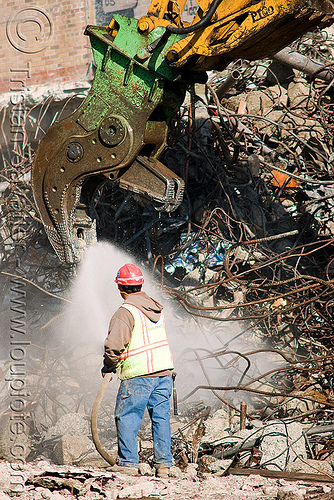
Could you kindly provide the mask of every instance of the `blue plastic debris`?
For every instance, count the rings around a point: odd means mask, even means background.
[[[219,241],[215,248],[212,249],[209,254],[208,259],[206,262],[208,268],[212,268],[223,265],[225,258],[225,253],[227,249],[231,246],[231,243],[226,241]]]
[[[177,269],[182,269],[185,276],[196,268],[200,268],[203,270],[206,268],[212,269],[219,266],[223,265],[226,251],[232,244],[226,240],[220,240],[210,244],[210,242],[204,241],[195,233],[193,233],[188,236],[189,245],[184,248],[181,252],[173,254],[169,260],[165,262],[165,270],[172,276]],[[186,242],[186,234],[181,234],[181,244]]]

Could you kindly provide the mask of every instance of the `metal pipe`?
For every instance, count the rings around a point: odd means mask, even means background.
[[[292,50],[290,47],[286,47],[274,55],[273,59],[285,65],[302,72],[310,76],[314,75],[316,71],[316,77],[325,81],[329,83],[333,80],[334,76],[334,72],[330,69],[325,68],[317,73],[317,71],[324,67],[322,63],[313,60],[297,52]]]
[[[240,405],[240,430],[244,430],[246,427],[246,421],[247,409],[247,405],[245,402],[241,402]]]
[[[327,433],[333,433],[334,431],[334,425],[328,425],[326,426],[316,426],[311,428],[306,431],[306,434],[309,436],[316,434]]]
[[[214,453],[213,456],[216,458],[228,459],[241,452],[250,450],[254,447],[256,443],[258,438],[254,438],[247,441],[248,442],[243,441],[243,442],[231,448],[224,450],[223,450],[218,453]]]
[[[240,80],[242,75],[240,71],[236,69],[230,73],[224,81],[220,84],[216,90],[216,93],[219,100],[228,92],[228,90],[234,86],[238,80]]]

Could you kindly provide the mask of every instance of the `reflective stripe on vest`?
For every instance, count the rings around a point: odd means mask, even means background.
[[[125,350],[121,355],[117,368],[118,377],[123,380],[173,368],[173,364],[172,357],[166,335],[164,323],[164,317],[162,311],[159,321],[155,323],[148,318],[140,309],[132,305],[124,304],[120,307],[126,308],[132,315],[134,319],[134,327],[131,335],[131,339]]]

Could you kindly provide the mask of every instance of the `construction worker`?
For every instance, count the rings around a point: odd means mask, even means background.
[[[119,269],[115,280],[124,302],[111,318],[107,337],[105,341],[103,375],[107,372],[116,372],[121,381],[116,401],[115,416],[118,440],[118,449],[119,465],[113,467],[113,470],[130,474],[137,474],[139,462],[137,436],[146,407],[152,422],[154,456],[154,463],[158,477],[168,477],[170,468],[172,464],[170,418],[170,398],[172,391],[172,378],[173,362],[165,331],[163,306],[140,290],[144,281],[141,270],[133,264],[126,264]]]

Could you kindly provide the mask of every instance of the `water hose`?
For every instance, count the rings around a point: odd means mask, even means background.
[[[109,383],[112,379],[112,373],[106,373],[103,379],[98,392],[92,409],[91,418],[91,429],[93,441],[96,449],[103,458],[112,466],[116,464],[116,459],[109,455],[108,453],[102,446],[99,439],[97,427],[97,419],[100,406],[105,392],[107,388]]]

